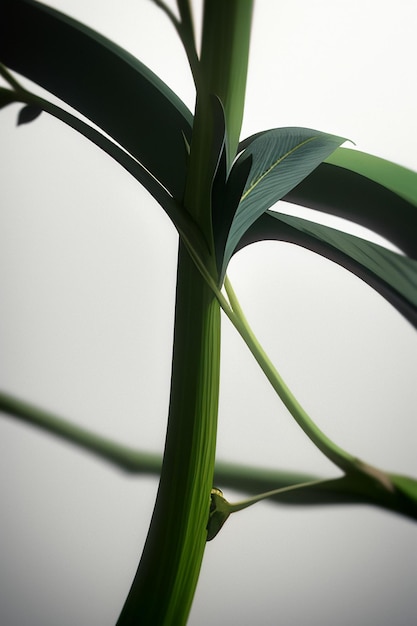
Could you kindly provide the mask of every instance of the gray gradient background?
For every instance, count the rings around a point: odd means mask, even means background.
[[[33,124],[16,129],[16,105],[0,114],[0,311],[0,387],[120,441],[152,451],[162,451],[168,401],[177,241],[174,229],[162,211],[130,177],[94,146],[45,114]],[[417,401],[417,335],[395,310],[358,279],[319,257],[284,244],[260,244],[235,256],[229,273],[251,324],[291,388],[325,432],[342,446],[371,463],[396,472],[417,475],[415,408]],[[2,416],[0,420],[0,626],[113,626],[137,566],[152,511],[157,479],[129,477],[77,450]],[[412,522],[362,506],[296,509],[261,503],[231,519],[216,539],[208,545],[189,625],[342,626],[410,626],[416,619],[417,532]],[[296,125],[315,128],[348,137],[360,148],[417,170],[415,69],[417,5],[414,1],[257,0],[243,137],[269,127]],[[330,476],[338,474],[289,418],[227,320],[224,324],[218,458],[235,462],[300,470]],[[192,85],[178,40],[166,18],[148,0],[55,0],[50,4],[76,16],[123,45],[160,75],[192,107]]]

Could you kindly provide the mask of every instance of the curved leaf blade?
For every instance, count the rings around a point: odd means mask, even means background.
[[[410,187],[417,191],[417,173],[401,168],[395,164],[369,155],[374,168],[383,161],[383,166],[377,175],[365,166],[361,172],[359,165],[368,159],[360,157],[360,163],[350,163],[351,156],[345,158],[345,154],[357,152],[349,149],[339,148],[323,163],[285,196],[283,200],[347,219],[374,231],[393,243],[411,258],[417,259],[417,205],[411,202]],[[384,177],[388,169],[392,169],[390,176]],[[343,166],[336,164],[343,162]],[[402,189],[402,182],[406,183]]]
[[[417,328],[417,261],[400,255],[373,243],[335,229],[292,216],[268,211],[258,219],[246,233],[239,243],[237,250],[253,242],[269,239],[294,243],[319,254],[346,268],[374,288]]]
[[[209,255],[208,247],[199,227],[180,203],[168,193],[166,189],[135,159],[118,145],[84,121],[58,106],[40,97],[25,91],[23,92],[10,92],[13,96],[13,102],[21,102],[27,104],[36,111],[45,111],[77,131],[100,148],[110,156],[140,183],[144,186],[165,211],[171,220],[188,249],[195,257],[200,259],[203,264],[208,263]]]
[[[270,130],[260,133],[253,138],[243,143],[246,147],[232,169],[238,168],[242,160],[251,157],[252,161],[250,172],[228,235],[223,263],[223,276],[230,259],[237,244],[246,231],[256,220],[262,214],[292,189],[312,171],[346,139],[309,129],[290,127]]]
[[[30,79],[57,96],[92,121],[120,144],[139,161],[178,199],[182,199],[186,176],[187,154],[184,136],[189,142],[191,137],[192,115],[176,95],[153,73],[129,53],[89,28],[55,10],[33,0],[3,0],[0,4],[0,62]]]
[[[364,152],[352,149],[340,148],[332,153],[326,160],[327,163],[348,169],[362,175],[387,188],[417,207],[417,173],[409,169],[387,160]]]

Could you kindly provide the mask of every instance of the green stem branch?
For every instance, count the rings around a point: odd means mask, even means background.
[[[194,31],[190,8],[188,0],[178,0],[178,7],[180,12],[181,20],[178,20],[172,10],[161,0],[152,0],[167,16],[175,28],[184,47],[193,77],[196,88],[198,89],[200,78],[200,74],[199,61],[195,43]]]
[[[0,64],[0,75],[9,83],[11,87],[18,92],[24,92],[26,91],[22,86],[13,76],[7,69],[3,64]]]
[[[276,503],[295,506],[328,505],[361,503],[373,504],[395,512],[413,519],[417,519],[417,482],[411,478],[397,475],[385,475],[397,486],[394,491],[377,489],[370,484],[369,477],[353,473],[334,479],[326,480],[313,476],[300,473],[246,466],[217,461],[215,466],[214,483],[242,492],[261,493],[257,498],[261,499],[265,494]],[[103,437],[3,392],[0,392],[0,410],[6,415],[12,416],[27,424],[34,426],[78,447],[92,453],[97,457],[127,472],[159,476],[162,463],[161,455],[133,449]],[[298,485],[304,485],[303,489],[293,489]],[[404,486],[409,488],[406,494]]]
[[[299,425],[316,446],[334,463],[346,473],[356,466],[356,459],[328,438],[314,422],[291,392],[260,344],[248,323],[239,303],[236,295],[227,276],[225,282],[225,288],[230,303],[230,307],[221,306],[245,342],[281,400]]]
[[[160,457],[151,453],[141,452],[130,447],[115,442],[110,439],[101,436],[73,423],[3,392],[0,392],[0,411],[19,419],[21,422],[29,424],[75,445],[79,448],[87,451],[104,460],[110,462],[125,471],[136,473],[159,473],[161,465]]]

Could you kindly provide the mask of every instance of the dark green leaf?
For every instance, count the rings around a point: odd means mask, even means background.
[[[240,241],[237,250],[250,243],[267,239],[272,239],[293,243],[313,251],[339,264],[355,274],[374,288],[413,324],[417,328],[417,261],[390,251],[378,245],[343,232],[299,218],[269,211],[255,222]]]
[[[225,153],[217,171],[213,182],[212,191],[212,223],[216,255],[217,267],[220,274],[222,265],[227,238],[232,222],[241,198],[250,171],[252,160],[251,154],[246,158],[242,158],[233,168],[228,178],[226,168],[226,160]]]
[[[351,149],[339,148],[332,153],[326,160],[330,164],[345,168],[360,174],[382,185],[417,207],[417,173],[409,169],[392,162],[370,154]]]
[[[16,101],[15,95],[14,91],[11,90],[3,87],[0,87],[0,109]]]
[[[44,110],[65,123],[79,132],[99,147],[110,156],[146,188],[155,199],[164,209],[188,247],[192,249],[203,262],[207,261],[208,247],[199,228],[189,214],[178,201],[176,201],[158,181],[137,161],[133,157],[103,134],[74,115],[52,103],[37,96],[25,94],[21,95],[17,94],[17,97],[35,102],[35,108]]]
[[[398,177],[400,181],[405,181],[406,194],[400,194],[398,185],[389,188],[377,181],[359,173],[334,164],[323,163],[285,196],[283,200],[344,218],[359,224],[372,230],[390,241],[412,258],[417,259],[417,210],[415,205],[406,198],[411,198],[409,191],[411,179],[415,181],[414,186],[417,191],[417,174],[401,168],[408,175]],[[356,151],[339,148],[335,154],[356,152]],[[386,173],[385,164],[381,172]],[[369,169],[365,172],[370,175]],[[391,180],[387,176],[386,181]],[[395,168],[395,164],[390,164]]]
[[[192,118],[191,113],[170,89],[152,72],[127,52],[92,30],[70,18],[34,0],[2,0],[0,4],[0,62],[37,83],[69,104],[92,121],[119,143],[139,161],[177,198],[181,199],[185,186],[187,152],[185,138],[190,143]]]
[[[252,160],[251,169],[238,207],[229,232],[223,261],[222,272],[223,277],[228,263],[237,244],[246,231],[257,218],[292,189],[340,145],[345,139],[310,129],[298,128],[282,128],[263,132],[247,140],[241,144],[245,149],[232,169],[239,167],[242,160],[246,159],[250,156]]]
[[[29,123],[37,118],[42,112],[42,108],[32,105],[25,105],[19,112],[18,116],[17,125],[21,125],[24,124]]]

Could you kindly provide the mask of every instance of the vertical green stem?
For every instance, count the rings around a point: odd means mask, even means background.
[[[199,224],[210,246],[212,242],[211,206],[212,162],[213,121],[211,97],[216,95],[220,100],[225,111],[227,160],[229,167],[234,158],[238,145],[242,122],[244,107],[251,24],[253,7],[253,0],[206,0],[204,4],[203,27],[199,79],[189,167],[189,185],[186,191],[185,204]],[[198,190],[200,195],[197,199],[194,190]]]
[[[253,6],[253,0],[206,0],[204,8],[204,22],[201,57],[202,74],[210,92],[218,96],[222,102],[225,112],[227,132],[227,143],[228,165],[234,159],[238,145],[243,117],[251,25]]]
[[[214,467],[219,380],[220,346],[220,311],[218,303],[184,248],[180,246],[178,271],[173,360],[170,406],[164,459],[156,503],[144,550],[132,588],[118,622],[119,626],[139,624],[180,626],[186,622],[197,582],[207,536],[206,532]]]
[[[190,256],[184,245],[180,244],[178,266],[173,358],[169,416],[162,472],[154,512],[142,557],[130,592],[118,622],[119,626],[141,625],[146,626],[181,626],[186,622],[196,587],[206,542],[215,454],[220,364],[220,309],[218,300]],[[184,206],[202,232],[211,253],[205,268],[212,279],[216,275],[211,216],[211,192],[214,144],[211,95],[219,96],[226,112],[226,125],[229,130],[228,153],[236,150],[243,112],[252,4],[252,0],[205,0],[203,38],[197,85],[197,100],[184,201]],[[187,32],[187,20],[182,25]]]

